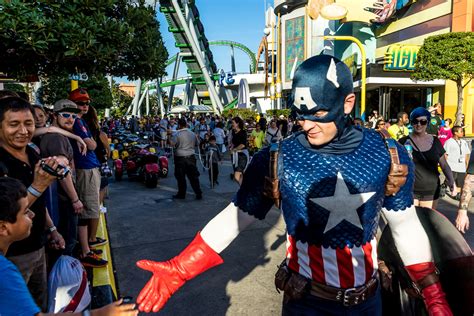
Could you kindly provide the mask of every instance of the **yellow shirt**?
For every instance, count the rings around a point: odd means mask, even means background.
[[[253,130],[250,136],[254,138],[254,145],[257,149],[261,149],[262,148],[265,135],[263,131],[256,132],[258,131],[254,130]]]
[[[393,124],[395,125],[391,125],[388,129],[388,131],[390,135],[393,139],[398,140],[403,137],[409,135],[409,131],[407,127],[405,126],[398,126],[398,124]]]

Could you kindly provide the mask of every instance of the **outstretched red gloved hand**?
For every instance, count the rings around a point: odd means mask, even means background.
[[[430,316],[453,316],[452,312],[446,300],[444,292],[439,281],[439,279],[435,272],[435,266],[433,262],[429,262],[425,263],[421,263],[408,266],[405,267],[410,277],[417,285],[421,289],[421,293]]]
[[[160,310],[171,296],[187,281],[201,273],[224,262],[222,258],[211,248],[206,244],[199,233],[198,233],[193,241],[177,256],[165,262],[158,262],[146,260],[137,261],[137,266],[154,274],[140,293],[137,299],[140,311],[149,312],[151,311],[156,312]]]

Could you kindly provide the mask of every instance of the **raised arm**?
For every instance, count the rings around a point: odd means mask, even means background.
[[[39,136],[43,135],[47,133],[55,133],[60,134],[76,141],[78,145],[79,149],[84,156],[87,152],[87,147],[86,143],[82,140],[82,138],[70,132],[58,127],[54,126],[50,126],[48,127],[36,128],[34,134],[34,136]]]

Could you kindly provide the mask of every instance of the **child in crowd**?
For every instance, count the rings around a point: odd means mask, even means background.
[[[443,124],[439,131],[438,132],[438,137],[442,145],[444,146],[445,142],[449,139],[453,137],[453,134],[450,126],[452,122],[453,121],[449,118],[447,118],[443,123]]]
[[[209,142],[207,146],[206,147],[206,156],[208,161],[209,171],[209,178],[210,182],[214,185],[219,184],[218,181],[219,168],[218,167],[218,162],[221,162],[222,158],[222,156],[218,146],[217,145],[216,141],[216,137],[212,135],[212,136],[209,137]]]
[[[31,221],[35,215],[28,207],[27,191],[24,185],[20,181],[8,177],[4,177],[0,179],[0,274],[1,278],[0,287],[0,313],[2,316],[25,315],[44,315],[34,301],[28,289],[24,280],[17,267],[5,257],[9,247],[14,242],[27,238],[30,234],[33,222]],[[119,300],[102,308],[90,311],[90,315],[96,316],[103,315],[117,315],[130,316],[138,314],[138,310],[134,310],[134,304],[126,304],[120,305],[123,300]],[[85,315],[81,313],[59,313],[58,315]]]

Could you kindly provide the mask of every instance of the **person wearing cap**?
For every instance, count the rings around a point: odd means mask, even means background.
[[[430,114],[429,118],[429,123],[426,130],[427,133],[432,135],[437,136],[440,128],[442,124],[442,120],[438,114],[437,106],[431,106],[427,109]]]
[[[430,315],[443,316],[452,315],[436,272],[429,240],[416,214],[412,193],[414,177],[413,164],[404,148],[393,139],[385,140],[373,129],[360,129],[350,125],[350,116],[355,104],[352,75],[345,63],[332,56],[318,54],[302,62],[295,72],[289,104],[304,130],[283,140],[279,144],[264,148],[255,154],[243,175],[243,180],[231,203],[208,223],[179,255],[165,262],[142,260],[136,263],[139,267],[152,273],[151,279],[144,287],[137,299],[141,312],[159,311],[176,291],[189,280],[209,269],[223,263],[220,253],[247,227],[257,219],[263,220],[274,204],[280,206],[286,224],[287,238],[286,257],[276,275],[275,285],[284,292],[282,315],[382,315],[380,288],[377,273],[378,268],[376,235],[381,212],[390,226],[395,245],[412,282],[421,288],[421,293]],[[392,164],[387,144],[398,152],[399,168],[406,171],[398,177],[400,182],[387,181]]]
[[[84,265],[95,267],[103,266],[108,262],[96,256],[90,249],[104,244],[108,241],[96,236],[99,222],[100,210],[100,198],[99,194],[100,190],[100,163],[94,151],[97,145],[85,121],[82,116],[87,113],[89,109],[90,99],[89,95],[85,89],[79,88],[70,92],[69,99],[75,103],[80,111],[77,113],[77,117],[74,122],[72,131],[77,135],[81,137],[86,144],[88,149],[86,155],[82,155],[76,145],[73,142],[74,159],[76,170],[76,188],[80,199],[83,204],[83,210],[79,215],[78,228],[79,242],[81,246],[82,253],[81,260]]]
[[[437,137],[427,133],[427,126],[429,125],[430,111],[422,107],[417,107],[410,114],[410,120],[414,132],[410,135],[402,138],[398,141],[403,145],[410,143],[413,150],[413,161],[415,165],[414,200],[415,205],[425,207],[436,209],[438,200],[440,196],[440,184],[438,166],[439,163],[452,193],[456,189],[453,174],[449,166],[445,157],[445,151],[440,141]]]
[[[59,213],[58,230],[65,239],[65,248],[61,254],[72,256],[76,241],[78,214],[82,212],[83,205],[79,198],[73,183],[74,166],[73,157],[74,159],[73,149],[67,137],[58,133],[47,133],[41,139],[40,147],[42,157],[56,156],[62,165],[71,170],[64,179],[58,180],[57,198]],[[52,126],[66,130],[72,131],[77,115],[80,111],[75,103],[69,100],[64,99],[57,101],[54,105]]]

